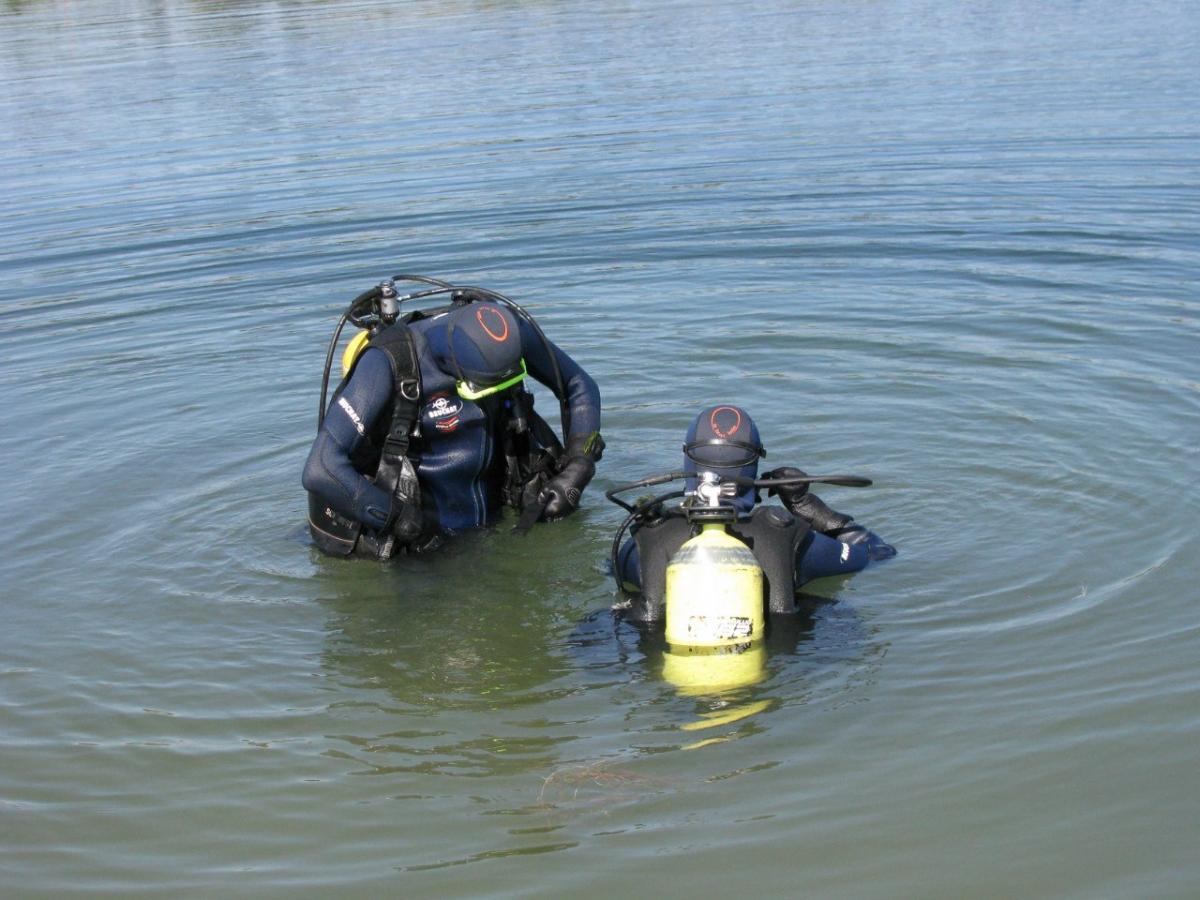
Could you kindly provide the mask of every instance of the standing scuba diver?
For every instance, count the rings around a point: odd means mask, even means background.
[[[682,546],[709,521],[724,522],[729,534],[748,547],[761,572],[767,612],[778,614],[796,613],[795,590],[812,579],[857,572],[873,561],[894,557],[896,550],[851,517],[832,510],[807,488],[811,481],[864,487],[871,481],[857,476],[809,476],[795,467],[782,467],[758,476],[758,460],[766,455],[755,423],[742,408],[731,405],[719,405],[703,409],[687,430],[683,471],[650,478],[609,490],[608,497],[631,512],[613,542],[613,571],[619,587],[632,597],[625,617],[640,622],[658,622],[664,618],[668,588],[668,567]],[[674,492],[631,505],[616,499],[616,493],[680,478],[687,481],[687,492]],[[757,505],[762,486],[779,496],[785,506]],[[684,502],[667,506],[667,501],[683,496]],[[621,543],[627,527],[631,536]]]
[[[322,389],[318,431],[301,478],[309,494],[309,526],[316,545],[328,554],[386,559],[398,553],[433,549],[445,535],[494,523],[503,504],[519,509],[521,530],[540,520],[555,520],[574,512],[602,454],[599,390],[590,375],[550,341],[527,311],[496,291],[458,286],[424,276],[398,275],[355,298],[342,317],[330,345]],[[525,387],[526,374],[550,388],[560,402],[563,442],[533,409],[533,396]],[[363,329],[352,339],[343,356],[343,378],[326,408],[329,371],[341,331],[347,320]],[[448,305],[400,314],[402,304],[426,298],[449,300]],[[397,281],[417,282],[423,287],[401,298],[394,289]]]

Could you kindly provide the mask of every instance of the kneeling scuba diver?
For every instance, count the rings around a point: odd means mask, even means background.
[[[492,524],[505,504],[520,510],[519,530],[529,529],[535,521],[560,519],[575,510],[602,454],[599,388],[582,368],[547,338],[532,316],[508,297],[484,288],[458,286],[421,275],[396,275],[355,298],[341,317],[327,352],[318,417],[318,431],[301,478],[309,494],[309,525],[315,544],[328,554],[386,559],[397,553],[433,549],[448,534]],[[533,396],[526,388],[527,374],[550,388],[560,403],[563,441],[533,409]],[[342,358],[343,379],[326,405],[330,372],[342,330],[348,321],[362,330],[348,343]],[[444,304],[435,308],[402,311],[403,304],[432,299]],[[416,282],[419,287],[401,297],[395,289],[398,281]]]
[[[858,572],[872,561],[894,557],[896,550],[850,517],[832,510],[807,488],[812,483],[869,487],[871,480],[855,475],[809,475],[794,467],[779,468],[757,477],[758,460],[766,455],[755,423],[741,407],[720,404],[701,411],[687,431],[683,471],[654,476],[611,489],[605,496],[630,512],[612,541],[612,569],[619,588],[630,598],[623,617],[636,623],[664,623],[669,644],[716,647],[742,645],[762,637],[766,613],[789,614],[797,612],[795,589],[815,578]],[[630,504],[617,498],[617,493],[685,479],[687,490],[674,491]],[[757,505],[762,488],[780,497],[784,506]]]

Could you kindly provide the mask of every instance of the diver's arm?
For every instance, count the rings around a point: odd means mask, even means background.
[[[558,461],[557,471],[539,494],[544,519],[552,521],[570,514],[579,506],[582,492],[595,474],[595,461],[601,459],[604,443],[599,433],[601,401],[597,384],[575,361],[550,341],[544,340],[523,319],[520,323],[524,357],[529,373],[552,390],[554,395],[568,404],[564,453]]]
[[[866,546],[869,560],[874,561],[890,558],[896,555],[896,550],[876,534],[849,516],[832,510],[827,506],[814,494],[808,492],[796,503],[789,507],[793,513],[809,521],[814,530],[845,544]]]
[[[558,399],[567,401],[569,421],[566,437],[567,455],[587,455],[594,461],[600,458],[604,443],[598,438],[601,422],[601,399],[597,384],[579,364],[552,342],[543,340],[523,318],[520,322],[523,352],[528,371],[537,380],[551,389]],[[565,398],[560,392],[558,380],[555,375],[554,362],[557,362]]]
[[[809,484],[780,485],[769,489],[769,495],[778,494],[780,499],[793,514],[803,519],[816,531],[829,536],[836,536],[839,530],[847,527],[853,523],[852,517],[832,510],[817,496],[809,491]],[[807,473],[795,467],[780,467],[765,473],[761,477],[765,479],[781,479],[805,477]]]
[[[328,410],[309,455],[302,477],[303,486],[326,501],[338,512],[375,529],[383,528],[389,517],[391,497],[354,469],[350,459],[351,454],[363,440],[366,432],[381,414],[391,406],[393,389],[391,368],[385,353],[369,347],[362,355],[348,384]]]
[[[807,491],[800,496],[785,502],[789,510],[809,523],[814,530],[827,536],[834,537],[842,530],[854,524],[851,516],[840,513],[827,506],[817,495]]]
[[[816,578],[849,574],[864,569],[870,560],[868,548],[863,544],[848,544],[814,531],[809,533],[798,550],[796,560],[796,573],[795,584],[799,586]]]
[[[831,509],[816,495],[810,492],[808,484],[782,485],[770,489],[771,494],[777,493],[788,509],[795,515],[805,520],[814,531],[837,540],[845,544],[866,545],[870,560],[886,559],[896,555],[895,548],[887,544],[877,535],[858,523],[850,516]],[[794,467],[781,467],[766,473],[762,477],[768,479],[780,479],[804,477],[806,473]]]
[[[619,583],[624,590],[636,593],[641,591],[640,566],[640,560],[636,541],[632,538],[627,538],[618,551],[617,562],[618,570],[615,574]]]

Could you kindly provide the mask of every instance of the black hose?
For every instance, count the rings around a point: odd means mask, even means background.
[[[671,472],[658,475],[648,476],[643,479],[614,487],[605,492],[605,497],[612,502],[630,511],[635,508],[622,500],[617,499],[616,494],[640,488],[654,486],[687,477],[687,473],[681,472]]]
[[[722,476],[721,480],[744,486],[762,488],[819,483],[850,487],[867,487],[873,484],[872,480],[863,476],[844,474],[830,474],[828,475],[810,475],[781,478],[769,478],[755,479],[742,476]],[[689,477],[699,477],[699,473],[672,472],[646,477],[636,481],[614,487],[605,492],[605,498],[627,509],[632,508],[626,503],[616,498],[616,494],[643,487],[651,486]]]
[[[427,276],[412,274],[398,274],[391,276],[391,281],[411,281],[424,283],[436,286],[445,290],[452,290],[454,286],[444,281]]]
[[[872,486],[873,481],[866,477],[854,475],[832,474],[828,475],[802,476],[778,478],[753,479],[737,476],[727,479],[742,486],[752,486],[758,488],[769,488],[794,485],[818,483],[849,487],[865,487]]]
[[[318,416],[318,431],[321,426],[325,417],[329,378],[338,342],[343,329],[347,321],[352,321],[357,325],[356,309],[363,304],[373,302],[378,299],[380,288],[375,286],[354,298],[340,318],[327,352],[323,375]]]
[[[613,540],[610,553],[610,558],[613,577],[619,590],[622,586],[619,569],[619,552],[624,534],[636,519],[643,516],[653,507],[669,500],[685,496],[685,491],[673,491],[664,494],[649,498],[640,502],[635,506],[630,506],[620,501],[614,501],[630,510],[629,514],[618,528]]]
[[[318,431],[323,423],[326,411],[326,402],[329,378],[333,359],[341,333],[348,318],[348,314],[344,313],[341,317],[329,346],[323,374],[318,416]]]

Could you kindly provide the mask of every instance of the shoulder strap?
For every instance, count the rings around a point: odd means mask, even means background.
[[[421,499],[419,484],[415,468],[407,456],[411,437],[414,433],[420,407],[421,386],[419,361],[412,332],[405,323],[396,323],[375,336],[368,345],[384,351],[391,365],[393,380],[393,409],[375,477],[375,484],[391,495],[393,520],[389,530],[403,541],[415,539],[422,531]]]
[[[399,479],[402,460],[406,457],[410,441],[418,415],[421,392],[420,369],[412,332],[404,323],[397,323],[374,336],[367,346],[382,350],[389,359],[393,378],[393,406],[388,432],[383,443],[382,454],[375,482],[385,490],[393,491]]]
[[[770,613],[791,613],[795,611],[795,571],[797,550],[810,529],[808,523],[781,506],[764,504],[756,507],[749,517],[740,519],[730,527],[730,532],[750,546],[763,572],[768,606]]]
[[[692,527],[678,506],[663,510],[663,516],[644,521],[630,530],[638,548],[641,586],[640,603],[631,609],[636,611],[636,618],[642,621],[661,621],[665,616],[666,569],[672,556],[691,537]]]

